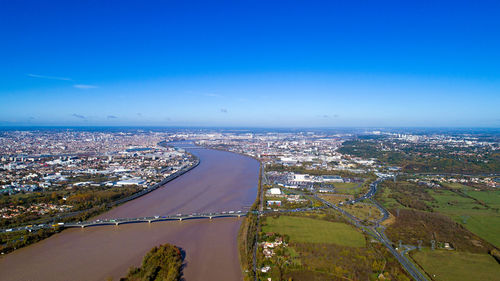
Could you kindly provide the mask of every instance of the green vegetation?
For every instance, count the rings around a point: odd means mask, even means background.
[[[470,187],[459,183],[439,183],[442,185],[447,188],[452,189],[462,190],[466,190],[470,189]]]
[[[285,276],[294,280],[376,280],[381,273],[388,280],[411,281],[399,264],[383,245],[377,244],[370,244],[365,247],[349,247],[332,244],[291,243],[291,245],[300,255],[301,266],[291,267]]]
[[[420,239],[425,246],[431,246],[431,240],[436,241],[436,247],[442,247],[444,243],[449,243],[455,249],[459,251],[464,251],[476,253],[487,253],[493,247],[479,237],[470,232],[461,225],[457,223],[445,215],[437,213],[433,213],[415,210],[401,209],[399,213],[392,211],[396,214],[395,222],[385,229],[387,236],[394,242],[401,240],[405,244],[417,245]]]
[[[56,227],[49,229],[41,229],[37,231],[30,232],[26,230],[20,231],[8,232],[0,233],[0,253],[5,254],[15,250],[29,245],[49,237],[54,234],[60,231],[60,227]]]
[[[365,245],[365,240],[362,234],[350,225],[339,222],[331,222],[304,217],[284,216],[280,216],[276,218],[268,217],[265,222],[262,228],[264,232],[274,232],[287,235],[289,236],[292,242],[325,243],[331,243],[353,247],[361,247]]]
[[[417,173],[434,173],[438,172],[451,173],[476,174],[481,173],[494,173],[500,171],[500,153],[487,148],[460,148],[460,154],[458,154],[455,148],[451,147],[440,149],[433,149],[427,146],[423,145],[412,144],[400,147],[400,143],[393,140],[386,140],[382,139],[371,139],[346,141],[338,151],[341,153],[364,158],[376,158],[381,162],[390,165],[394,165],[402,167],[404,172]],[[476,156],[481,154],[481,158]]]
[[[426,186],[404,181],[392,182],[386,181],[381,184],[382,190],[377,195],[378,200],[395,215],[394,222],[387,227],[386,234],[395,243],[400,240],[405,244],[417,245],[420,239],[424,246],[431,246],[431,240],[434,240],[436,249],[444,248],[446,242],[454,250],[448,251],[436,251],[426,254],[419,252],[415,254],[415,260],[427,273],[436,275],[435,280],[494,280],[489,278],[469,279],[462,276],[470,276],[481,269],[482,264],[479,260],[484,259],[495,262],[494,254],[499,252],[494,248],[500,246],[500,216],[499,212],[500,202],[500,190],[481,190],[459,184],[443,184],[444,188],[433,189]],[[478,262],[471,262],[469,267],[462,266],[470,257],[478,257]],[[468,275],[460,273],[461,270],[468,271]],[[483,272],[491,276],[491,270]],[[492,265],[498,268],[498,263]]]
[[[340,183],[334,183],[333,185],[337,190],[342,189],[352,189],[357,187],[361,185],[361,183],[351,182],[344,182]]]
[[[61,190],[50,192],[37,192],[26,194],[21,193],[12,195],[0,194],[0,208],[11,206],[21,206],[28,207],[33,204],[39,203],[43,203],[59,205],[69,205],[73,207],[68,213],[61,213],[49,212],[43,215],[27,212],[10,219],[0,219],[0,228],[6,228],[20,225],[45,223],[52,220],[55,215],[59,215],[63,216],[67,214],[76,213],[79,211],[86,211],[82,213],[90,213],[90,215],[95,215],[97,210],[100,212],[107,210],[106,205],[113,202],[131,195],[141,190],[143,188],[132,186],[125,186],[121,187],[110,188],[100,187],[91,187],[73,190]],[[78,213],[78,217],[72,217],[71,221],[84,219],[90,216]]]
[[[381,215],[380,211],[375,205],[366,203],[356,203],[358,204],[350,205],[345,205],[341,208],[363,221],[377,220],[378,219],[382,218],[382,213]]]
[[[266,241],[274,241],[276,237],[284,237],[285,246],[274,248],[274,255],[266,258],[262,253],[262,248],[259,248],[258,257],[258,268],[268,265],[272,268],[268,273],[258,273],[259,280],[265,280],[270,277],[274,280],[302,280],[307,281],[318,280],[376,280],[381,273],[388,280],[394,280],[409,281],[409,278],[399,264],[383,245],[376,243],[366,243],[366,238],[363,234],[347,224],[340,222],[342,218],[337,214],[327,211],[310,213],[298,213],[288,216],[266,217],[261,236]]]
[[[467,229],[483,238],[497,247],[500,247],[500,236],[497,234],[500,233],[500,214],[499,210],[500,204],[500,191],[468,191],[466,193],[448,190],[437,190],[429,192],[436,201],[434,205],[435,211],[445,214],[449,216],[467,228]]]
[[[386,181],[381,184],[382,190],[376,196],[378,201],[382,203],[386,208],[394,210],[399,209],[411,209],[441,213],[448,216],[465,227],[470,231],[496,246],[500,248],[500,236],[496,235],[500,232],[500,190],[493,190],[471,191],[470,188],[462,185],[454,185],[449,187],[452,189],[431,189],[424,186],[404,181],[399,181],[395,183],[390,181]]]
[[[248,212],[246,217],[244,217],[241,225],[239,231],[237,239],[238,243],[240,266],[243,273],[243,277],[245,281],[252,280],[254,276],[255,272],[253,270],[253,254],[255,250],[255,243],[257,239],[258,230],[259,224],[259,220],[258,216],[250,212]],[[262,178],[262,164],[259,169],[258,189],[257,193],[257,197],[250,209],[250,211],[254,211],[258,209],[261,203],[261,195],[263,191]]]
[[[418,264],[424,268],[428,275],[432,276],[432,280],[441,281],[470,280],[500,280],[500,267],[495,259],[489,255],[472,253],[441,250],[432,251],[428,249],[423,249],[425,250],[413,252],[412,257]]]
[[[253,255],[257,231],[257,216],[253,214],[249,213],[247,217],[244,218],[240,227],[237,240],[238,242],[239,257],[240,261],[240,266],[243,272],[244,280],[253,280]]]
[[[183,259],[181,250],[175,246],[169,244],[165,244],[158,247],[154,247],[151,251],[147,253],[143,260],[141,267],[137,268],[132,267],[129,271],[128,276],[119,280],[128,281],[173,281],[180,280],[181,276],[182,261]]]
[[[318,197],[324,200],[333,204],[337,204],[341,202],[343,202],[354,199],[354,196],[350,195],[336,194],[322,194],[318,195]]]
[[[335,183],[334,185],[336,194],[337,193],[344,194],[355,195],[359,194],[362,187],[361,183]]]
[[[376,196],[377,200],[383,204],[387,208],[409,208],[426,211],[432,211],[432,205],[429,204],[434,201],[434,198],[430,195],[425,187],[410,182],[402,181],[395,182],[389,181],[385,181],[380,184],[383,190],[382,192],[377,192]]]

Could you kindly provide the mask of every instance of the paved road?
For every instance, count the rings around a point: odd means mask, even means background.
[[[340,212],[350,219],[353,224],[383,244],[394,256],[413,279],[417,281],[428,281],[428,279],[416,268],[412,262],[410,262],[404,254],[408,251],[400,253],[392,247],[392,244],[383,231],[384,227],[380,227],[380,223],[387,219],[390,213],[371,197],[375,195],[379,183],[386,179],[384,178],[379,178],[372,183],[368,192],[363,196],[350,201],[346,204],[353,204],[367,199],[374,203],[384,216],[376,222],[376,226],[367,226],[362,223],[360,219],[340,208],[341,205],[336,205],[320,198],[315,195],[316,198],[328,206]]]

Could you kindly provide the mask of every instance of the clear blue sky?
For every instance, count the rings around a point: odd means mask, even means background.
[[[234,1],[14,1],[0,0],[0,125],[119,125],[198,126],[321,127],[357,126],[463,126],[500,127],[500,5],[498,1],[260,1],[254,0]]]

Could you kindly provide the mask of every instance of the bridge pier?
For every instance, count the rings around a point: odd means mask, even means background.
[[[120,224],[117,222],[115,222],[115,226],[118,226]]]
[[[209,219],[212,220],[212,216],[209,216]]]
[[[242,215],[238,214],[238,218],[242,217],[240,216]]]
[[[82,225],[81,224],[81,228],[84,228],[86,226]]]
[[[149,225],[151,222],[151,220],[148,220]]]
[[[182,218],[179,218],[179,221],[182,221]]]

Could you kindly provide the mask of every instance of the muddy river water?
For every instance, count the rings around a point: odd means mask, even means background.
[[[238,258],[237,245],[237,235],[241,222],[239,218],[221,218],[212,220],[194,220],[131,224],[115,226],[102,226],[79,229],[68,229],[49,238],[0,258],[0,280],[105,280],[111,277],[114,281],[126,275],[129,267],[140,265],[143,257],[152,247],[167,242],[181,247],[186,253],[183,277],[188,281],[204,280],[233,281],[242,279]],[[100,216],[102,218],[115,218],[172,215],[180,213],[232,211],[242,210],[251,205],[256,198],[259,164],[255,159],[232,153],[208,149],[188,148],[187,150],[199,157],[201,162],[196,168],[156,190],[144,196],[119,206]]]

